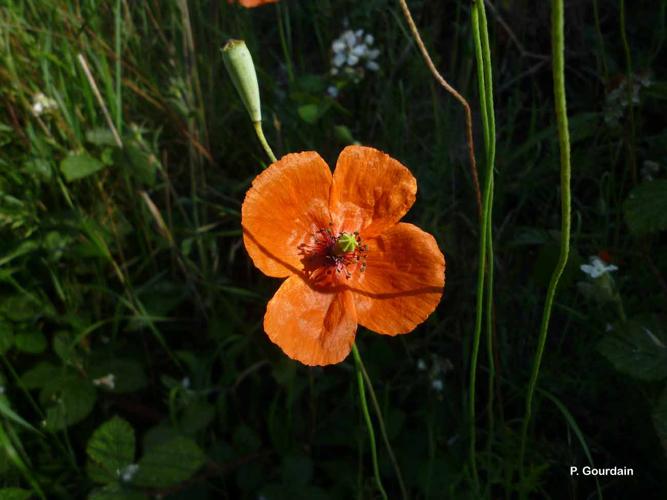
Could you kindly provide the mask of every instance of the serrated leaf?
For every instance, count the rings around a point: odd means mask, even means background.
[[[46,407],[46,430],[53,432],[62,430],[85,419],[93,409],[96,397],[96,390],[90,381],[83,379],[72,373],[68,373],[47,383],[40,393],[40,400]]]
[[[653,411],[653,420],[656,431],[665,452],[667,454],[667,388],[665,388],[662,393]]]
[[[205,463],[205,455],[194,441],[186,437],[179,436],[158,444],[147,450],[145,454],[138,463],[139,467],[133,481],[134,485],[151,488],[164,488],[178,484],[190,478]]]
[[[655,180],[641,183],[631,191],[624,205],[625,219],[632,233],[636,235],[640,235],[657,232],[667,229],[667,180]]]
[[[86,448],[86,452],[90,460],[98,466],[98,470],[101,474],[96,473],[92,479],[105,482],[113,482],[117,480],[120,472],[128,465],[133,464],[135,451],[135,435],[132,426],[126,421],[118,417],[114,417],[98,427],[89,440]]]
[[[105,166],[102,162],[91,156],[86,153],[74,153],[69,155],[61,162],[60,167],[61,171],[68,182],[81,179],[91,175],[103,169]]]
[[[100,386],[104,389],[115,393],[127,393],[136,391],[144,388],[147,384],[147,380],[146,375],[142,366],[139,362],[129,359],[119,358],[94,359],[89,370],[89,378],[93,380],[113,374],[114,378],[113,388],[105,386]]]
[[[667,377],[667,339],[663,332],[655,325],[651,324],[647,326],[637,321],[630,321],[626,324],[616,325],[614,332],[606,335],[598,344],[598,349],[612,364],[618,371],[641,380],[650,381],[662,380]]]

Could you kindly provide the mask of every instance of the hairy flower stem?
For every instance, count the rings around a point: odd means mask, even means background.
[[[403,499],[407,500],[408,496],[401,471],[397,460],[389,439],[380,407],[369,375],[364,366],[363,362],[360,357],[361,362],[360,367],[368,390],[371,397],[372,404],[377,416],[381,434],[385,443],[388,453],[396,474]]]
[[[491,225],[494,181],[493,177],[495,158],[495,126],[492,70],[488,29],[483,1],[477,0],[472,9],[472,26],[477,66],[480,106],[486,157],[486,170],[482,218],[482,226],[480,230],[479,253],[479,266],[476,296],[476,316],[470,364],[470,381],[468,402],[469,452],[470,466],[474,484],[478,493],[480,488],[476,460],[476,411],[475,407],[476,395],[476,378],[483,319],[485,282],[487,299],[486,304],[487,312],[486,316],[488,333],[487,346],[489,357],[489,440],[494,427],[492,402],[493,394],[492,389],[494,376],[492,331],[493,321],[493,264],[492,229]]]
[[[355,362],[356,371],[360,402],[362,410],[367,427],[371,451],[374,472],[377,486],[384,500],[388,499],[386,492],[382,484],[379,469],[375,436],[373,426],[368,407],[365,393],[363,373],[363,364],[358,350],[356,344],[352,343],[352,351]]]
[[[552,0],[552,66],[554,86],[555,109],[558,131],[560,154],[561,212],[562,216],[560,254],[559,259],[550,281],[546,297],[538,340],[538,344],[526,396],[525,411],[522,428],[519,460],[521,481],[525,480],[524,461],[527,435],[532,413],[533,399],[545,346],[552,306],[558,283],[568,260],[570,243],[571,221],[571,205],[570,182],[571,171],[570,158],[570,146],[565,89],[564,60],[564,25],[563,0]],[[522,488],[522,497],[526,496],[527,492]]]
[[[253,124],[258,138],[261,144],[268,156],[272,162],[276,162],[277,159],[268,143],[264,134],[261,121],[257,121],[253,123]]]

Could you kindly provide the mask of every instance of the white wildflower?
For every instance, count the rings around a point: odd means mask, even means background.
[[[420,357],[417,362],[417,369],[420,371],[426,371],[427,367],[427,366],[426,362],[422,359]]]
[[[0,395],[3,395],[5,392],[5,387],[0,385]]]
[[[614,265],[610,265],[606,264],[603,260],[596,256],[591,256],[589,259],[590,264],[584,264],[580,266],[581,271],[588,275],[592,278],[598,278],[603,275],[614,271],[618,270],[618,267]]]
[[[327,94],[331,97],[335,99],[338,95],[339,93],[339,89],[334,85],[332,85],[327,88]]]
[[[46,96],[41,92],[33,95],[32,108],[32,112],[34,116],[39,116],[43,114],[47,113],[57,108],[57,102],[53,99]]]
[[[188,389],[191,387],[191,382],[190,378],[186,376],[182,379],[181,384],[182,388],[187,390]]]
[[[437,392],[442,392],[444,389],[444,384],[442,380],[440,379],[433,379],[431,383],[432,388]]]
[[[380,67],[376,60],[379,56],[380,50],[373,47],[375,40],[372,34],[367,34],[361,29],[355,31],[348,29],[341,34],[337,39],[332,42],[331,75],[337,75],[341,74],[351,76],[356,83],[364,77],[364,70],[377,71]]]
[[[124,469],[117,470],[117,474],[120,479],[124,482],[130,482],[139,469],[139,464],[130,464],[123,468]]]
[[[92,381],[95,386],[102,386],[111,390],[115,389],[115,374],[110,373],[105,376],[95,379]]]

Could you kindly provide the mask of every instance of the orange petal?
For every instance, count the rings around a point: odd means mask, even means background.
[[[340,154],[333,177],[334,181],[330,202],[331,211],[337,230],[358,231],[365,237],[376,236],[397,223],[414,203],[417,189],[416,180],[408,169],[399,162],[381,151],[372,148],[359,146],[348,146]]]
[[[248,8],[252,8],[260,6],[266,4],[271,3],[275,3],[279,0],[238,0],[238,3],[242,6]],[[228,3],[232,3],[232,0],[228,0]]]
[[[323,293],[310,288],[299,276],[291,276],[281,286],[268,304],[264,320],[264,328],[270,339],[281,348],[286,355],[307,365],[326,365],[341,362],[350,352],[357,328],[356,314],[351,292],[347,290],[329,293]]]
[[[328,202],[332,176],[329,167],[316,152],[303,152],[286,155],[256,177],[247,193],[242,206],[242,223],[245,247],[257,268],[269,276],[278,277],[285,277],[302,269],[298,246],[305,241],[310,242],[314,232],[321,228],[327,227],[330,222]]]
[[[445,280],[445,260],[433,236],[408,223],[400,223],[381,235],[367,241],[368,247],[365,272],[355,272],[350,288],[353,292],[359,324],[375,332],[391,335],[410,332],[430,315],[438,304],[442,296]]]

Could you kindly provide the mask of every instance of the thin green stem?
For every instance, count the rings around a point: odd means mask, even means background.
[[[561,239],[559,259],[551,278],[547,292],[539,335],[537,349],[534,359],[530,380],[528,385],[521,436],[519,464],[522,483],[524,478],[524,463],[527,434],[532,414],[533,400],[546,341],[553,302],[559,281],[568,260],[570,244],[571,222],[571,204],[570,181],[571,175],[570,148],[565,87],[564,25],[563,0],[552,0],[552,64],[554,87],[555,110],[557,123],[560,152],[560,177],[561,199]],[[522,496],[526,495],[526,491],[522,491]]]
[[[268,143],[264,134],[261,121],[257,121],[253,123],[253,124],[258,138],[268,156],[272,162],[276,162],[277,160],[269,144]]]
[[[634,81],[631,54],[627,36],[625,10],[625,0],[620,0],[620,32],[623,45],[626,65],[626,82],[627,106],[629,121],[629,137],[626,146],[626,152],[630,167],[633,183],[637,184],[637,172],[635,138],[636,130],[633,97],[633,93]]]
[[[491,228],[491,208],[493,200],[493,173],[495,154],[495,123],[493,107],[493,89],[490,48],[486,18],[483,1],[476,1],[472,9],[472,26],[477,66],[480,106],[486,155],[486,171],[483,200],[482,221],[480,232],[477,288],[476,293],[476,315],[470,366],[470,381],[468,402],[469,448],[470,465],[476,489],[479,493],[479,480],[476,462],[476,429],[475,424],[476,378],[483,319],[485,282],[487,286],[487,326],[492,326],[492,285],[491,266],[487,267],[487,260],[492,259]],[[492,351],[492,342],[489,347]],[[488,276],[489,281],[485,281]]]
[[[361,358],[359,358],[361,370],[368,390],[371,397],[371,401],[379,423],[381,434],[388,452],[389,456],[394,468],[399,484],[401,491],[402,497],[407,500],[408,496],[400,468],[388,436],[380,407],[370,378]]]
[[[359,352],[355,344],[352,344],[352,351],[355,362],[356,371],[360,402],[362,410],[367,427],[370,445],[374,472],[377,486],[384,500],[388,498],[385,490],[382,484],[379,469],[375,436],[372,422],[369,411],[365,393],[363,373],[363,366]]]

